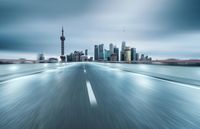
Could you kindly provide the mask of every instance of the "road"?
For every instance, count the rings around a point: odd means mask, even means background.
[[[20,77],[3,82],[0,83],[0,128],[3,129],[200,129],[200,88],[190,85],[168,81],[140,74],[133,73],[114,68],[107,67],[97,63],[74,63],[61,68],[47,70],[41,73]]]

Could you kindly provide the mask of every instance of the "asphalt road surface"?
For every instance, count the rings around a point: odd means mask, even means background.
[[[168,81],[147,76],[124,71],[116,68],[112,68],[96,63],[74,63],[62,68],[53,69],[40,73],[13,79],[0,83],[0,129],[200,129],[200,88],[190,85]]]

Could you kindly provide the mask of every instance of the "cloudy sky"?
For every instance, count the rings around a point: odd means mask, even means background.
[[[104,43],[107,48],[110,42],[121,48],[121,42],[124,40],[128,46],[136,47],[138,52],[147,54],[155,59],[178,58],[188,59],[191,58],[196,58],[200,59],[200,0],[0,0],[0,58],[17,58],[22,57],[35,59],[38,53],[43,53],[48,56],[60,56],[60,41],[61,29],[64,25],[66,40],[66,53],[69,53],[75,50],[80,50],[89,49],[89,54],[93,57],[93,48],[95,44]]]

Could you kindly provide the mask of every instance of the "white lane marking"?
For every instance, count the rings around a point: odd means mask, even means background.
[[[21,81],[19,80],[24,79],[29,76],[33,76],[33,74],[31,75],[27,75],[19,77],[14,78],[0,82],[0,85],[12,82],[17,81]]]
[[[97,104],[97,102],[93,91],[90,83],[87,79],[86,82],[86,84],[88,93],[89,99],[91,106],[96,106]]]
[[[200,90],[200,87],[198,85],[192,84],[184,84],[184,82],[178,82],[167,80],[161,79],[147,75],[142,74],[140,73],[136,73],[132,71],[127,71],[126,69],[122,69],[115,67],[114,68],[109,66],[100,66],[100,64],[94,64],[97,66],[102,67],[106,68],[104,67],[116,69],[121,71],[124,72],[129,72],[129,73],[141,76],[150,77],[148,78],[153,78],[153,79],[162,81],[174,84],[184,87],[189,88],[196,89]]]
[[[123,72],[128,72],[130,73],[133,74],[140,76],[146,77],[161,81],[166,82],[173,84],[180,85],[180,86],[189,88],[198,89],[199,91],[200,88],[200,87],[199,87],[194,84],[184,84],[184,81],[183,83],[179,82],[176,82],[172,80],[173,81],[167,80],[166,80],[154,77],[151,76],[138,73],[130,72],[132,71],[129,72],[129,71],[124,71],[126,70],[118,69]]]

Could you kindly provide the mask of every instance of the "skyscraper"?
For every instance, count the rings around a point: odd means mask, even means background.
[[[101,60],[104,60],[104,44],[100,44],[99,47],[99,58],[97,59]]]
[[[145,59],[144,54],[141,54],[141,56],[140,61],[144,61]]]
[[[61,44],[61,56],[60,57],[62,62],[65,62],[64,49],[64,44],[65,38],[64,33],[64,29],[62,27],[62,35],[60,36]]]
[[[131,61],[136,61],[136,48],[131,48]]]
[[[120,58],[121,56],[121,61],[124,61],[125,60],[124,56],[125,52],[126,43],[127,42],[123,41],[121,47]]]
[[[118,49],[115,45],[114,50],[114,54],[116,54],[117,58],[116,62],[117,61],[119,61],[119,47]]]
[[[88,49],[85,49],[85,56],[89,55],[88,54]]]
[[[94,60],[97,61],[98,61],[99,55],[99,47],[100,46],[96,45],[94,47]]]
[[[124,61],[130,62],[131,60],[131,48],[130,47],[126,47],[124,51]]]
[[[105,55],[104,60],[106,61],[110,61],[110,57],[111,53],[110,55],[110,50],[108,50],[104,49],[105,53],[104,51],[105,54],[103,55]]]
[[[143,60],[148,61],[149,57],[148,59],[148,56],[145,56],[145,59]]]
[[[124,61],[124,51],[121,51],[120,54],[120,60],[123,61]]]
[[[124,51],[126,46],[126,42],[124,41],[122,42],[121,51]]]
[[[111,42],[109,45],[110,54],[113,54],[114,52],[114,46]]]
[[[139,53],[136,53],[136,61],[139,61]]]
[[[44,53],[43,55],[42,53],[38,55],[37,61],[40,63],[44,63],[45,61]]]

